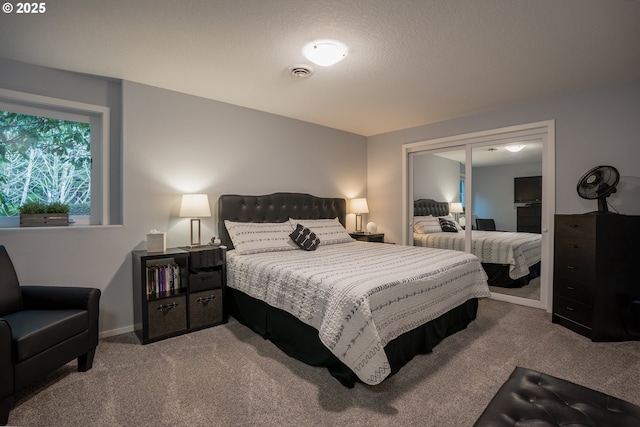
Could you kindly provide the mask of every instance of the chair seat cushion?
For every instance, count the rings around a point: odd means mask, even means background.
[[[8,323],[11,329],[16,362],[20,362],[88,329],[89,321],[87,311],[76,309],[67,310],[26,310],[4,315],[3,319]]]

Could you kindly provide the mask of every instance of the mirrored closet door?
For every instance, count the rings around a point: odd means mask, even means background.
[[[407,244],[465,251],[476,254],[481,260],[488,276],[493,298],[550,310],[551,255],[553,216],[554,159],[553,152],[553,121],[549,121],[410,144],[403,146],[404,215],[407,221],[403,236]],[[442,231],[436,228],[435,218],[453,220],[457,230]]]

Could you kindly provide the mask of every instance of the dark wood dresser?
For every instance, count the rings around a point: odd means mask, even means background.
[[[595,341],[619,341],[633,339],[627,331],[626,317],[631,301],[640,299],[640,276],[637,272],[640,264],[640,216],[630,216],[611,213],[589,213],[576,215],[555,215],[555,222],[553,304],[552,322],[558,323]]]
[[[541,233],[541,224],[542,208],[540,204],[532,204],[534,205],[520,206],[517,207],[517,232]]]

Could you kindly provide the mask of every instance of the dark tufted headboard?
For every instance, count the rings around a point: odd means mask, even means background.
[[[341,198],[322,198],[302,193],[292,193],[280,192],[267,195],[254,196],[250,195],[221,195],[218,201],[218,230],[222,244],[233,250],[233,245],[224,224],[224,220],[240,222],[284,222],[290,218],[305,219],[337,218],[345,226],[346,214],[346,200]]]
[[[420,199],[414,201],[414,216],[426,216],[430,215],[437,216],[446,216],[449,212],[449,204],[446,202],[438,202],[434,200],[430,199]]]

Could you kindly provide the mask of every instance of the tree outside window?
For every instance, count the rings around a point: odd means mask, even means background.
[[[91,198],[91,174],[90,127],[89,123],[55,119],[0,110],[0,216],[10,216],[19,214],[19,207],[27,201],[35,201],[45,203],[59,202],[70,205],[70,215],[89,215]]]

